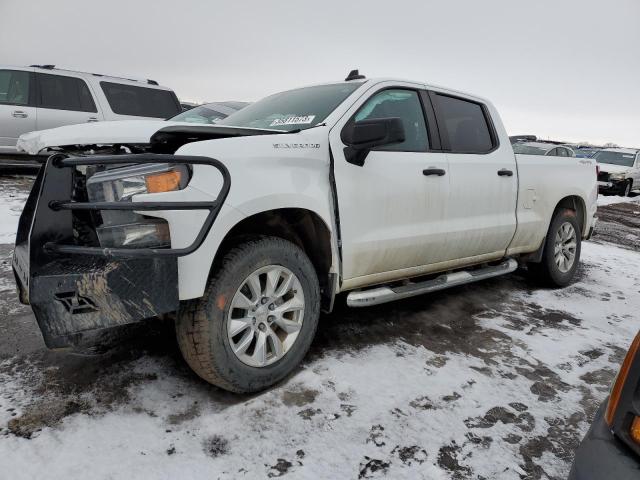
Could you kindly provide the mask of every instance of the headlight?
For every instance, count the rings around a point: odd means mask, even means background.
[[[625,180],[625,174],[623,173],[610,173],[609,178],[611,180],[617,181],[621,180]]]
[[[185,165],[157,164],[137,165],[100,171],[90,176],[87,181],[87,194],[90,202],[131,202],[134,195],[149,193],[156,193],[180,190],[187,185],[190,175],[189,167]],[[95,228],[101,247],[157,247],[170,246],[170,236],[167,222],[161,219],[148,217],[129,211],[109,211],[101,211],[102,224]]]

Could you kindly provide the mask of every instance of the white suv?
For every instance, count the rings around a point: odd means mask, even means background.
[[[153,118],[168,118],[180,113],[182,109],[174,92],[152,80],[136,80],[58,69],[51,65],[23,67],[4,66],[0,65],[0,154],[16,155],[16,143],[19,136],[27,132],[52,128],[65,125],[99,121]]]

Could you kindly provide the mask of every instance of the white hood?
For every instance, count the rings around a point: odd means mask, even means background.
[[[174,125],[182,125],[184,122],[172,122],[160,120],[127,120],[125,121],[108,121],[64,126],[56,128],[31,132],[21,135],[17,142],[17,149],[32,155],[38,155],[44,148],[72,145],[87,145],[100,144],[107,145],[116,143],[123,144],[148,144],[152,135],[162,128]]]

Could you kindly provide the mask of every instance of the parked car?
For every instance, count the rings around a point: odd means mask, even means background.
[[[600,149],[601,148],[583,147],[573,147],[574,153],[575,151],[575,156],[579,158],[590,158],[594,156]]]
[[[614,382],[608,398],[597,412],[590,429],[577,450],[568,480],[628,480],[640,478],[640,332],[631,345]]]
[[[286,377],[302,361],[316,332],[320,310],[331,311],[337,293],[345,292],[349,307],[366,307],[509,273],[522,263],[545,284],[560,287],[570,284],[579,263],[582,239],[591,236],[595,222],[597,192],[595,160],[515,155],[496,109],[488,100],[450,90],[402,80],[368,80],[353,71],[345,81],[281,92],[250,105],[214,125],[175,125],[157,130],[143,154],[130,154],[121,143],[108,155],[69,157],[63,151],[52,156],[39,174],[20,220],[13,262],[22,302],[31,304],[48,347],[55,348],[78,344],[97,331],[174,311],[179,345],[188,364],[205,380],[233,392],[259,391]],[[100,141],[91,136],[89,148]]]
[[[514,152],[518,154],[539,155],[549,156],[572,157],[576,156],[572,148],[568,146],[541,142],[519,142],[513,144]]]
[[[228,101],[204,104],[187,111],[182,112],[166,121],[160,120],[141,120],[95,123],[60,127],[53,129],[31,132],[20,136],[16,147],[18,151],[34,155],[42,156],[63,149],[70,151],[74,145],[79,145],[78,154],[87,144],[93,152],[109,150],[116,144],[127,145],[130,152],[141,152],[149,147],[152,135],[164,127],[188,124],[213,124],[246,106],[247,102]]]
[[[609,148],[598,151],[593,158],[598,162],[600,171],[598,178],[598,183],[600,190],[604,193],[614,193],[623,196],[629,196],[633,191],[640,187],[640,150],[621,148]]]
[[[65,125],[110,120],[157,118],[163,119],[175,116],[182,110],[174,92],[152,80],[136,80],[58,69],[51,65],[33,65],[28,67],[0,66],[0,155],[11,158],[10,162],[16,162],[16,143],[20,135],[32,131],[49,129]]]

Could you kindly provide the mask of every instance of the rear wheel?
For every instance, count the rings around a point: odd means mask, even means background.
[[[312,263],[300,248],[285,240],[271,237],[247,242],[229,251],[210,280],[204,296],[200,299],[187,303],[179,313],[176,328],[179,346],[186,361],[197,374],[210,383],[234,392],[255,392],[266,388],[284,378],[300,363],[307,351],[315,334],[319,315],[320,298],[318,280]]]
[[[554,287],[563,287],[571,283],[578,266],[581,250],[581,232],[575,211],[567,209],[556,210],[545,241],[542,259],[541,263],[532,263],[528,265],[529,270],[534,276],[545,284]]]

